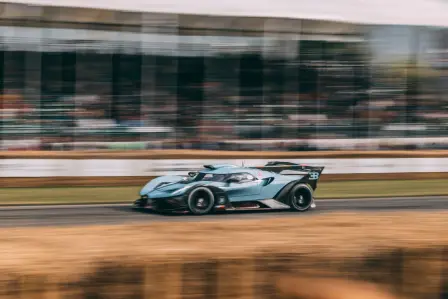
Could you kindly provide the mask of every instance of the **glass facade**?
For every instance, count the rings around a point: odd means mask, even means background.
[[[417,147],[448,148],[448,29],[399,26],[369,26],[319,21],[148,14],[85,9],[25,6],[0,3],[0,104],[1,150],[28,149],[50,150],[184,148],[239,150],[289,150],[413,148]]]

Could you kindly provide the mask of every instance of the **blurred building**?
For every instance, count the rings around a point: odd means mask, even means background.
[[[371,4],[359,0],[321,1],[274,1],[270,4],[247,1],[242,3],[233,0],[190,3],[184,0],[156,1],[83,1],[61,0],[48,7],[50,0],[0,4],[0,105],[1,149],[19,149],[66,150],[92,148],[126,149],[167,148],[239,149],[254,150],[303,150],[356,148],[367,149],[427,147],[448,149],[448,3],[436,1],[418,1],[411,7],[401,0],[392,5],[382,1]]]

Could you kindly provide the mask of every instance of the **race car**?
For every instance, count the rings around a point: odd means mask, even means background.
[[[137,209],[148,209],[160,212],[175,212],[188,213],[196,215],[203,215],[217,211],[256,210],[294,210],[300,212],[304,212],[316,207],[314,200],[314,193],[317,187],[317,183],[324,168],[320,166],[310,166],[286,162],[274,161],[260,167],[248,167],[224,164],[206,165],[200,171],[193,171],[184,176],[170,175],[157,177],[146,184],[140,191],[140,198],[133,203],[133,207]]]

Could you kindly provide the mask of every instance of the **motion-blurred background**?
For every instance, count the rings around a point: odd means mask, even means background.
[[[12,0],[0,3],[0,298],[105,298],[207,298],[249,299],[254,298],[382,298],[448,299],[448,291],[448,57],[448,1],[444,0],[126,0]],[[315,196],[317,208],[309,213],[230,213],[219,215],[170,217],[166,215],[133,211],[130,207],[144,185],[155,176],[187,173],[209,163],[264,165],[272,159],[325,167]],[[349,282],[344,279],[367,281],[375,286]]]
[[[357,4],[357,1],[339,0],[338,4],[282,1],[258,6],[252,3],[188,3],[184,1],[154,2],[86,1],[65,1],[50,4],[74,7],[47,6],[51,1],[16,1],[34,4],[0,3],[0,102],[1,150],[39,149],[44,150],[188,148],[232,150],[264,150],[379,149],[448,148],[448,28],[448,4],[436,1],[417,1],[409,6],[401,0],[389,7],[386,2]]]

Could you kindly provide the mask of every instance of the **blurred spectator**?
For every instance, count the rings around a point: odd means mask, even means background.
[[[165,147],[215,149],[274,150],[316,150],[329,147],[334,149],[359,148],[358,138],[367,138],[362,148],[373,149],[419,147],[439,148],[448,147],[446,139],[429,139],[439,137],[448,138],[447,44],[428,56],[429,66],[419,64],[418,69],[412,62],[399,66],[375,62],[364,49],[370,41],[358,42],[315,40],[283,41],[287,44],[297,43],[296,53],[279,54],[285,49],[278,45],[273,46],[272,57],[251,46],[252,39],[268,44],[268,40],[245,33],[236,42],[222,35],[221,47],[215,47],[210,53],[203,49],[212,46],[191,39],[186,52],[175,51],[155,52],[168,46],[166,42],[154,41],[151,51],[130,51],[124,38],[119,49],[108,50],[92,44],[90,49],[79,49],[75,44],[64,51],[2,51],[5,66],[2,78],[3,94],[0,98],[0,117],[2,149],[16,149],[22,137],[24,148],[32,140],[40,140],[41,149],[109,148],[114,142],[145,143],[141,148]],[[41,60],[40,66],[28,67],[30,55]],[[390,145],[387,138],[416,138]],[[375,138],[378,142],[370,143],[368,138]],[[427,141],[415,141],[425,137]]]

